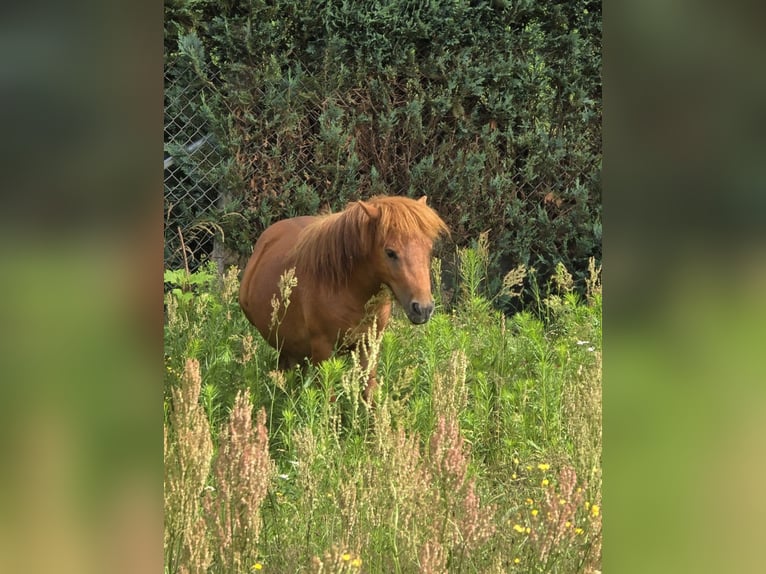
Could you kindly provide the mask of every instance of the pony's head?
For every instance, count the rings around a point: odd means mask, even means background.
[[[430,262],[434,242],[437,237],[448,232],[447,226],[434,210],[427,206],[425,195],[418,200],[398,196],[390,197],[380,196],[356,203],[364,212],[369,221],[373,239],[368,254],[368,261],[379,275],[382,283],[389,287],[412,323],[421,324],[429,320],[433,312],[434,303],[431,291]]]

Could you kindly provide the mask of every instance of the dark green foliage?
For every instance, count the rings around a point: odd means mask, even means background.
[[[448,223],[456,245],[468,245],[483,231],[488,229],[498,285],[503,272],[521,262],[535,268],[544,281],[559,261],[565,264],[581,288],[589,257],[601,258],[601,83],[600,79],[601,3],[587,0],[542,3],[523,0],[343,2],[300,0],[251,1],[175,0],[166,3],[166,62],[179,80],[167,86],[167,105],[172,105],[174,93],[193,83],[200,87],[196,105],[206,119],[224,161],[216,171],[224,198],[219,219],[229,248],[245,257],[262,229],[280,218],[342,207],[349,201],[376,193],[425,195]],[[244,217],[223,217],[233,211]]]

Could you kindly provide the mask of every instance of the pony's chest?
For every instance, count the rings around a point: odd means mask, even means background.
[[[391,311],[391,299],[386,296],[377,296],[367,301],[361,301],[341,292],[334,292],[331,297],[311,299],[309,296],[304,303],[304,307],[308,324],[322,324],[325,330],[344,334],[348,332],[357,333],[368,330],[373,323],[377,323],[378,329],[382,328],[389,319]]]

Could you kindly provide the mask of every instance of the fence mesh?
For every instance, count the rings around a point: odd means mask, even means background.
[[[165,69],[164,79],[166,87],[172,83],[176,89],[165,91],[164,112],[164,190],[165,244],[164,259],[166,268],[180,268],[186,266],[193,272],[204,260],[212,256],[216,240],[220,239],[213,213],[220,201],[221,194],[219,173],[223,158],[212,137],[209,124],[202,111],[205,91],[209,88],[190,77],[184,77],[171,67]]]

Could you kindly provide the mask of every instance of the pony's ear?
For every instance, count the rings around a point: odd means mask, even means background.
[[[365,202],[360,200],[358,203],[366,213],[371,220],[377,220],[380,216],[380,208],[374,205]]]
[[[425,206],[427,203],[427,196],[423,195],[425,196],[423,196],[417,200],[419,203],[423,203]]]

